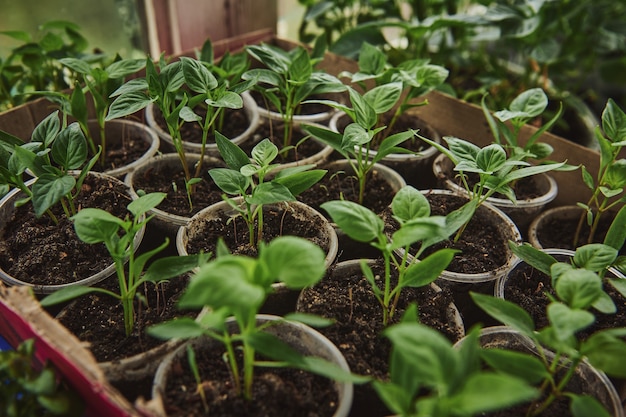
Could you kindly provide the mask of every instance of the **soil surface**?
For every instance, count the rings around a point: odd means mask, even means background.
[[[309,189],[297,196],[298,200],[312,207],[324,215],[328,215],[320,206],[325,202],[336,200],[358,201],[359,186],[357,177],[344,171],[329,170],[325,176],[317,183]],[[377,213],[382,212],[391,202],[395,194],[390,185],[378,171],[374,168],[366,178],[366,184],[363,201],[362,205]],[[320,165],[318,169],[330,169],[325,165]]]
[[[121,142],[114,144],[107,144],[104,163],[97,162],[94,166],[92,170],[100,172],[116,169],[129,164],[137,160],[143,156],[151,145],[145,140],[143,136],[137,135],[133,136],[125,136]]]
[[[18,207],[2,232],[0,243],[0,267],[7,273],[17,279],[37,285],[56,285],[73,282],[86,278],[102,270],[113,262],[103,244],[86,244],[79,240],[75,233],[73,224],[64,214],[59,204],[52,211],[58,220],[58,225],[47,214],[39,218],[35,217],[31,203]],[[119,181],[113,182],[108,179],[103,180],[91,175],[86,178],[75,203],[77,208],[92,207],[100,208],[122,219],[127,213],[126,207],[131,200],[125,185]]]
[[[301,104],[296,108],[295,115],[311,115],[323,113],[328,112],[333,110],[332,108],[326,105],[319,103],[308,103],[304,104]],[[255,90],[250,90],[251,95],[259,107],[261,111],[268,109],[274,112],[278,112],[278,109],[270,102],[265,100],[263,96],[260,92]],[[322,96],[311,96],[305,100],[324,99],[328,99],[328,97]]]
[[[389,341],[381,336],[381,332],[384,328],[382,320],[382,308],[374,296],[369,283],[357,267],[354,273],[341,274],[330,268],[325,278],[313,287],[302,292],[298,301],[298,311],[315,314],[335,320],[334,325],[319,330],[338,347],[346,358],[352,372],[384,379],[388,379],[388,363],[391,347]],[[449,317],[449,308],[452,298],[448,291],[436,292],[431,287],[407,288],[403,290],[395,313],[390,324],[398,322],[410,302],[418,303],[420,321],[440,331],[453,342],[462,337],[453,326]],[[355,385],[355,398],[351,412],[351,416],[386,416],[391,414],[377,398],[376,394],[369,385]],[[378,261],[372,268],[378,279],[382,279],[382,262]]]
[[[303,371],[286,368],[256,368],[252,391],[252,399],[247,401],[235,391],[233,380],[224,360],[225,351],[214,345],[214,349],[196,349],[196,357],[200,375],[203,380],[202,386],[207,400],[209,412],[205,411],[200,395],[196,392],[197,384],[185,358],[174,364],[173,371],[168,378],[164,402],[167,415],[171,417],[192,417],[209,415],[218,416],[257,417],[274,416],[297,417],[331,417],[336,410],[338,398],[332,381]]]
[[[130,336],[126,336],[125,332],[122,306],[118,300],[108,295],[96,293],[84,296],[71,303],[62,310],[58,317],[61,323],[82,341],[89,342],[89,348],[98,362],[106,362],[131,356],[148,350],[164,343],[162,340],[153,338],[146,334],[146,328],[152,325],[166,321],[175,317],[186,316],[194,317],[200,312],[196,311],[181,311],[176,308],[176,303],[186,286],[189,279],[185,276],[181,276],[159,284],[147,283],[140,287],[138,294],[142,296],[144,302],[135,301],[135,328]],[[117,277],[111,277],[97,286],[119,293]]]
[[[537,230],[537,237],[543,248],[558,248],[574,250],[579,246],[587,243],[589,237],[590,229],[585,222],[583,225],[578,244],[574,246],[575,233],[577,229],[579,219],[552,218],[545,221],[542,227]],[[602,243],[611,224],[613,217],[609,214],[605,214],[600,220],[599,226],[594,234],[594,243]]]
[[[224,242],[231,252],[256,257],[257,251],[255,247],[250,246],[249,234],[247,225],[241,216],[231,218],[223,211],[217,218],[204,221],[202,225],[202,233],[194,232],[195,237],[190,237],[187,246],[187,252],[191,254],[203,252],[208,253],[215,253],[217,241],[219,237],[223,238]],[[272,205],[263,207],[263,241],[268,242],[281,235],[289,235],[298,236],[309,240],[318,245],[326,252],[329,247],[329,239],[324,233],[324,220],[318,217],[313,218],[302,214],[297,211],[287,208],[283,205]]]
[[[208,173],[210,169],[218,167],[224,167],[224,164],[204,164],[202,171],[201,181],[195,184],[192,199],[192,208],[190,208],[188,197],[185,186],[185,176],[181,165],[169,167],[164,166],[158,169],[151,169],[147,170],[141,175],[133,175],[133,186],[135,190],[142,190],[147,193],[158,192],[162,192],[168,195],[157,208],[167,213],[179,215],[179,216],[190,217],[204,208],[212,204],[219,202],[223,200],[222,196],[223,192],[215,184]]]

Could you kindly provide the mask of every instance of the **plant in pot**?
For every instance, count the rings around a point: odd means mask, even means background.
[[[521,377],[529,378],[531,368],[543,394],[524,408],[524,415],[539,415],[552,407],[557,407],[560,399],[569,404],[569,412],[575,416],[598,415],[624,415],[620,400],[600,402],[601,398],[596,399],[584,392],[573,392],[569,383],[581,367],[589,365],[612,376],[623,378],[626,373],[621,360],[626,351],[626,343],[622,338],[626,331],[620,327],[596,331],[588,337],[581,339],[580,332],[590,327],[595,322],[595,314],[591,306],[597,306],[603,298],[602,280],[598,274],[586,268],[579,269],[567,263],[553,262],[549,269],[556,295],[552,298],[546,310],[548,325],[538,329],[528,312],[512,302],[489,295],[473,293],[472,298],[480,308],[499,321],[525,336],[527,346],[535,351],[537,355],[529,357],[527,365],[519,368]],[[487,358],[489,364],[497,369],[511,369],[512,362],[504,357]],[[604,397],[615,395],[613,386],[609,383],[605,388],[610,392]],[[556,411],[560,416],[567,412],[567,404],[566,411]]]
[[[35,286],[35,292],[49,292],[61,285],[70,285],[75,282],[91,283],[106,278],[113,270],[110,257],[100,248],[90,248],[80,243],[73,230],[70,217],[85,207],[102,206],[116,216],[123,217],[126,213],[127,189],[122,182],[104,174],[89,172],[99,157],[99,152],[88,160],[88,147],[85,138],[77,122],[62,128],[57,111],[44,119],[33,131],[30,142],[25,143],[20,139],[5,132],[0,135],[2,146],[2,183],[16,188],[2,199],[4,242],[2,249],[2,279],[11,284]],[[24,183],[23,175],[27,168],[36,177]]]
[[[419,130],[422,135],[439,142],[441,137],[431,126],[409,110],[428,104],[427,100],[417,101],[426,94],[442,85],[449,72],[441,66],[430,64],[428,60],[418,59],[406,60],[396,66],[389,65],[383,51],[365,42],[361,47],[358,62],[358,72],[354,73],[344,71],[339,75],[348,77],[353,85],[357,85],[365,92],[364,96],[370,97],[369,101],[377,111],[378,119],[375,128],[386,126],[377,136],[368,152],[371,155],[375,155],[378,147],[388,136],[410,129]],[[423,142],[416,136],[400,145],[412,152],[394,153],[386,155],[380,162],[400,172],[410,184],[414,184],[419,188],[427,188],[431,163],[437,152],[435,148]],[[338,113],[331,121],[331,128],[341,131],[342,119],[350,119],[348,115]],[[397,86],[393,83],[401,83],[401,91],[397,91]],[[374,85],[373,92],[368,92],[371,88],[367,83]],[[383,107],[379,107],[379,103],[385,103]],[[387,89],[386,85],[395,87]]]
[[[168,246],[167,239],[156,248],[136,255],[137,238],[151,218],[146,214],[166,196],[162,193],[150,193],[130,202],[127,207],[129,215],[122,219],[98,208],[84,208],[72,217],[76,234],[86,244],[104,244],[114,261],[117,281],[111,286],[75,286],[61,289],[41,299],[42,306],[49,307],[78,299],[75,303],[66,305],[57,318],[81,339],[90,343],[90,348],[111,380],[118,380],[135,375],[144,367],[146,373],[155,369],[154,361],[176,346],[172,344],[165,346],[142,339],[141,333],[148,323],[163,320],[167,315],[166,300],[162,300],[163,306],[159,306],[158,296],[175,297],[175,293],[166,293],[165,282],[175,277],[179,277],[208,260],[208,255],[202,254],[154,258]],[[112,308],[96,296],[103,293],[111,302]],[[148,301],[157,298],[157,306],[151,306]],[[96,332],[100,327],[105,330],[106,335]],[[93,294],[97,297],[88,298],[87,294]],[[148,283],[155,285],[149,289]],[[156,314],[156,319],[148,314]]]
[[[493,134],[494,142],[504,148],[509,158],[524,162],[545,160],[554,150],[547,144],[539,141],[541,135],[551,127],[558,119],[561,113],[560,111],[551,119],[535,132],[522,144],[520,134],[522,128],[537,117],[543,114],[548,104],[548,99],[545,93],[540,88],[534,88],[523,92],[514,99],[508,108],[491,114],[483,98],[482,105],[482,110]],[[558,192],[555,181],[544,172],[526,177],[522,180],[511,181],[511,187],[516,199],[497,195],[490,196],[486,200],[503,211],[512,218],[521,230],[525,230],[532,219],[551,201],[556,197]],[[441,154],[436,160],[433,167],[436,177],[445,182],[445,187],[461,193],[465,192],[465,187],[453,178],[454,163],[445,154]],[[561,166],[559,170],[574,168]]]
[[[603,237],[611,223],[612,214],[625,203],[624,188],[626,184],[626,159],[620,157],[620,153],[626,142],[626,116],[613,100],[609,100],[606,104],[602,117],[602,128],[596,127],[596,137],[600,147],[599,164],[595,177],[586,167],[582,166],[582,181],[590,189],[591,193],[587,201],[577,203],[577,207],[556,207],[542,213],[531,225],[529,233],[529,241],[538,247],[557,247],[569,249],[573,249],[582,244],[602,241]],[[552,219],[556,213],[563,227]]]
[[[241,76],[248,80],[256,80],[254,90],[261,94],[267,106],[272,105],[277,109],[282,126],[282,142],[275,133],[271,121],[269,137],[276,142],[280,149],[280,155],[283,162],[288,158],[295,161],[303,159],[299,154],[299,149],[306,142],[306,138],[296,139],[293,132],[297,130],[296,122],[304,101],[312,97],[345,91],[345,85],[337,78],[327,73],[315,69],[316,64],[322,59],[325,48],[324,43],[318,43],[310,54],[304,47],[298,46],[290,51],[286,51],[279,47],[263,43],[259,45],[248,45],[245,50],[264,67],[251,69]],[[319,154],[316,158],[325,158],[326,153],[318,149],[313,152]]]
[[[356,241],[371,245],[379,256],[376,260],[353,260],[338,263],[321,282],[313,287],[303,290],[298,299],[297,311],[318,314],[335,320],[335,324],[322,331],[341,348],[355,372],[386,378],[388,369],[383,359],[387,357],[389,346],[379,337],[381,331],[392,323],[396,323],[409,302],[419,302],[421,319],[426,325],[441,329],[451,340],[456,341],[464,335],[464,328],[450,294],[431,284],[446,267],[456,252],[448,248],[437,251],[420,261],[415,258],[409,260],[405,253],[402,257],[396,254],[397,248],[405,248],[418,240],[426,247],[454,232],[455,223],[441,216],[430,216],[430,208],[424,195],[409,185],[400,190],[391,204],[394,215],[401,221],[401,227],[389,237],[386,232],[383,220],[371,210],[351,201],[331,201],[321,205],[341,230]],[[385,413],[383,405],[375,401],[368,387],[358,387],[355,392],[357,401],[353,408],[353,416],[362,413]]]
[[[209,410],[213,413],[228,414],[231,406],[242,409],[246,415],[306,415],[311,408],[321,415],[346,416],[350,408],[353,382],[364,382],[365,378],[352,375],[338,350],[318,333],[301,324],[293,323],[290,319],[320,324],[327,321],[305,315],[293,315],[284,318],[257,314],[274,287],[273,283],[280,282],[291,288],[302,288],[318,282],[325,272],[324,253],[314,244],[298,237],[282,236],[266,244],[261,242],[257,258],[223,253],[197,271],[178,304],[180,308],[207,309],[198,321],[182,318],[154,326],[149,331],[152,335],[163,338],[190,339],[189,347],[182,347],[161,364],[155,378],[153,396],[158,415],[188,415],[192,406],[200,413]],[[320,384],[330,389],[330,393],[317,392],[277,395],[274,389],[262,390],[254,389],[259,384],[283,384],[299,386],[298,380],[309,380],[311,373],[331,378]],[[299,369],[295,374],[296,381],[288,383],[289,376],[278,369],[287,367]],[[193,353],[186,365],[184,355],[191,348]],[[313,345],[326,345],[325,349],[315,352]],[[212,357],[219,361],[214,365],[205,361]],[[174,371],[180,367],[184,370],[181,374]]]
[[[540,392],[528,380],[537,375],[524,378],[507,369],[490,369],[480,364],[488,361],[485,357],[498,357],[494,351],[482,348],[479,342],[479,328],[475,327],[455,346],[439,332],[419,322],[416,306],[412,305],[405,313],[401,321],[385,329],[382,333],[393,344],[389,360],[390,376],[388,380],[374,380],[372,384],[377,394],[395,416],[408,417],[412,416],[455,417],[483,415],[535,399]],[[501,361],[508,360],[527,365],[527,357],[517,352],[501,350]],[[490,395],[484,394],[487,389]]]
[[[8,417],[35,416],[63,416],[67,417],[83,415],[84,407],[82,399],[63,382],[59,380],[56,370],[49,362],[39,367],[35,360],[36,343],[34,339],[26,339],[15,350],[11,349],[0,351],[0,378],[3,382],[3,388],[0,393],[0,406]]]
[[[96,55],[80,58],[60,58],[59,63],[71,71],[74,78],[74,88],[71,93],[44,91],[39,93],[54,102],[58,103],[65,115],[73,117],[79,124],[88,141],[89,149],[92,155],[97,152],[98,146],[102,149],[96,169],[117,177],[121,177],[154,155],[159,147],[159,140],[155,133],[140,123],[129,120],[105,120],[113,99],[111,94],[123,84],[126,78],[145,67],[145,59],[123,59],[119,56]],[[92,107],[95,115],[89,114]]]
[[[372,156],[368,155],[377,135],[383,131],[385,127],[376,127],[378,116],[391,108],[401,93],[401,83],[391,83],[379,86],[365,93],[361,94],[351,87],[347,87],[353,108],[334,102],[329,104],[342,110],[349,115],[354,122],[348,125],[342,133],[321,126],[311,125],[306,125],[301,128],[309,134],[330,146],[346,159],[358,181],[358,194],[355,201],[362,205],[367,187],[367,182],[377,163],[389,154],[406,152],[398,145],[414,136],[415,132],[411,131],[397,133],[388,137],[378,145],[377,153]]]
[[[153,102],[157,105],[166,122],[168,131],[184,172],[184,188],[186,192],[189,211],[193,210],[193,195],[197,184],[201,182],[208,135],[219,116],[225,108],[241,108],[243,104],[242,93],[251,87],[252,82],[244,81],[235,85],[220,82],[202,62],[190,57],[181,57],[179,61],[167,63],[163,56],[156,65],[148,58],[146,62],[146,76],[128,81],[112,94],[116,97],[110,107],[106,120],[123,117],[145,108]],[[181,133],[181,126],[186,122],[199,123],[203,132],[201,151],[193,164],[189,162]],[[203,118],[192,110],[201,103],[206,104],[206,113]]]
[[[583,339],[596,330],[623,326],[624,300],[626,292],[623,276],[625,270],[624,263],[625,258],[619,254],[626,238],[626,208],[622,208],[611,225],[603,243],[592,243],[577,247],[575,251],[559,249],[540,249],[527,244],[519,246],[512,244],[512,250],[521,259],[510,271],[496,283],[496,295],[518,304],[526,310],[539,326],[547,322],[545,307],[555,295],[557,282],[551,275],[552,268],[573,269],[580,274],[594,273],[600,277],[603,290],[597,300],[592,306],[595,312],[595,320],[593,325],[579,334],[579,338]]]

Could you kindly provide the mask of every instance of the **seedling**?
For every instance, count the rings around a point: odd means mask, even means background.
[[[72,217],[76,233],[81,240],[90,244],[104,243],[114,261],[118,282],[118,293],[100,287],[73,286],[62,289],[44,298],[41,302],[43,306],[49,306],[68,301],[83,295],[96,292],[109,295],[120,301],[124,312],[124,324],[126,336],[130,335],[134,329],[135,315],[134,301],[137,296],[137,291],[144,282],[158,283],[183,274],[198,266],[207,260],[208,255],[204,254],[164,257],[155,260],[146,268],[148,261],[168,246],[168,238],[160,246],[135,257],[135,241],[137,235],[150,219],[146,214],[163,200],[167,194],[161,193],[153,193],[144,195],[128,204],[129,216],[122,220],[103,210],[95,208],[85,208]]]
[[[354,202],[346,201],[329,201],[320,206],[328,212],[333,221],[352,239],[370,244],[382,253],[384,264],[384,276],[382,288],[377,284],[372,271],[365,261],[361,261],[361,268],[382,308],[382,321],[385,326],[393,316],[402,290],[406,287],[420,287],[432,283],[450,263],[456,251],[449,249],[439,250],[421,260],[419,258],[427,248],[451,235],[465,220],[472,212],[464,208],[447,217],[430,215],[430,204],[423,194],[412,187],[408,186],[401,189],[394,198],[391,205],[394,218],[400,223],[400,227],[389,238],[385,233],[383,220],[370,210]],[[409,246],[420,241],[420,247],[416,254],[409,260]],[[393,286],[391,280],[392,267],[398,272],[397,284]],[[394,252],[399,249],[405,249],[400,257],[396,257]]]
[[[259,244],[259,258],[227,254],[220,256],[201,267],[194,275],[178,304],[180,308],[195,309],[210,307],[209,312],[197,321],[184,317],[151,327],[147,333],[160,338],[190,338],[205,335],[220,342],[225,348],[225,360],[229,368],[237,391],[246,399],[251,399],[255,366],[291,366],[338,380],[363,382],[364,378],[354,376],[319,358],[304,356],[274,336],[262,331],[273,322],[257,323],[256,315],[268,296],[273,291],[272,283],[281,282],[291,289],[297,290],[314,284],[321,279],[325,272],[323,251],[316,245],[304,239],[292,236],[281,236],[266,244]],[[226,330],[225,321],[228,316],[233,316],[239,331],[231,334]],[[259,361],[256,357],[257,351],[272,360]],[[237,361],[235,350],[242,350],[243,359],[241,363]],[[298,315],[298,319],[307,319],[306,315]]]
[[[273,177],[270,181],[265,180],[269,173],[279,165],[272,163],[278,155],[278,148],[267,138],[258,143],[252,150],[250,159],[240,147],[233,143],[217,132],[216,137],[218,148],[228,168],[215,168],[209,171],[209,174],[219,188],[227,194],[223,197],[230,205],[245,221],[248,227],[250,238],[249,242],[251,247],[256,247],[263,238],[263,206],[267,204],[273,204],[295,200],[295,196],[306,190],[316,183],[326,174],[327,170],[311,170],[312,165],[306,165],[280,170]],[[234,200],[226,195],[243,197],[243,205]]]
[[[6,132],[0,132],[0,180],[7,187],[17,187],[26,194],[26,198],[18,202],[19,206],[31,201],[36,216],[40,217],[46,212],[55,222],[59,222],[50,209],[57,203],[61,204],[67,217],[76,214],[77,210],[74,201],[80,192],[84,181],[90,170],[98,160],[100,150],[87,162],[88,152],[86,139],[77,122],[62,129],[57,110],[38,124],[32,134],[30,142],[26,143],[19,138]],[[22,175],[28,168],[37,179],[30,189],[25,186]],[[74,175],[75,170],[80,170],[78,175]]]

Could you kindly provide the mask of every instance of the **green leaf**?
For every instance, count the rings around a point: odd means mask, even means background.
[[[284,319],[286,320],[299,322],[315,328],[322,328],[330,326],[334,324],[336,320],[326,318],[316,315],[305,313],[294,312],[284,315]]]
[[[591,271],[582,269],[570,269],[559,276],[555,285],[555,289],[558,297],[562,300],[569,306],[574,309],[585,309],[592,305],[600,296],[602,292],[602,282],[599,276],[595,273]]]
[[[517,404],[526,402],[538,397],[540,393],[537,389],[524,382],[523,380],[504,374],[497,374],[482,373],[471,375],[463,385],[462,389],[458,392],[448,404],[450,408],[460,415],[477,415],[481,413],[493,411],[507,408]],[[484,395],[485,392],[489,392],[489,395]]]
[[[602,127],[611,142],[620,142],[626,140],[626,116],[613,99],[608,99],[604,110],[601,117],[602,119]]]
[[[62,198],[73,190],[76,183],[75,177],[67,176],[57,177],[51,174],[43,174],[39,176],[37,181],[33,184],[32,189],[33,194],[32,201],[35,213],[37,217],[41,217],[46,211],[60,201]]]
[[[309,56],[307,50],[302,47],[297,47],[295,54],[292,58],[292,62],[289,66],[288,73],[288,78],[289,82],[297,84],[302,84],[310,79],[313,70]]]
[[[481,149],[481,148],[470,142],[456,137],[446,136],[444,139],[448,146],[450,153],[455,157],[451,160],[457,165],[460,161],[466,161],[475,162],[477,156]]]
[[[543,113],[548,104],[548,98],[544,91],[540,88],[533,88],[523,92],[516,97],[511,103],[508,111],[496,112],[494,115],[499,118],[503,122],[515,118],[520,118],[529,120]]]
[[[571,395],[570,409],[574,417],[584,417],[588,416],[601,417],[610,417],[611,415],[596,398],[586,395]]]
[[[393,214],[400,220],[404,222],[414,219],[426,217],[430,216],[430,205],[427,198],[418,190],[411,186],[405,186],[397,192],[392,201],[391,206]]]
[[[626,378],[626,363],[623,359],[626,354],[626,342],[622,339],[624,335],[612,335],[610,330],[603,330],[594,333],[581,344],[580,351],[596,369],[600,370],[613,377],[620,378]]]
[[[523,379],[531,384],[537,384],[547,378],[550,378],[550,374],[541,360],[537,357],[528,353],[519,352],[506,349],[490,348],[479,351],[481,358],[492,368],[505,374]]]
[[[272,143],[267,137],[253,147],[251,153],[252,159],[259,165],[264,167],[269,165],[278,155],[278,150],[277,146]]]
[[[51,154],[54,161],[67,170],[78,169],[86,162],[88,150],[85,137],[77,122],[72,124],[60,132],[52,145]]]
[[[371,141],[371,137],[367,130],[363,128],[363,127],[356,123],[352,123],[347,126],[344,131],[341,143],[341,147],[345,152],[350,153],[354,153],[354,147],[363,145]]]
[[[107,294],[111,294],[111,292],[97,287],[91,287],[79,285],[73,285],[54,292],[44,297],[40,302],[43,307],[47,307],[70,301],[87,294],[97,292]]]
[[[339,133],[324,127],[303,124],[301,127],[304,132],[308,134],[326,144],[330,146],[335,150],[343,155],[347,157],[347,153],[342,146],[343,135]]]
[[[607,245],[591,243],[577,248],[572,261],[577,267],[587,269],[591,271],[598,272],[602,271],[609,267],[617,258],[619,250]]]
[[[250,160],[244,151],[219,132],[215,131],[215,135],[216,143],[221,156],[230,169],[238,171],[244,166],[250,163]]]
[[[114,62],[105,68],[106,73],[107,71],[109,79],[121,79],[127,76],[135,73],[139,71],[145,67],[146,60],[142,58],[136,59],[124,59]]]
[[[142,281],[158,282],[176,277],[190,271],[194,268],[199,267],[206,256],[204,255],[194,254],[196,255],[177,256],[173,256],[155,259],[150,265],[142,278]]]
[[[188,339],[203,336],[205,333],[205,329],[196,321],[189,317],[181,317],[162,323],[161,323],[148,327],[146,331],[148,335],[162,340],[177,339]]]
[[[119,96],[112,102],[105,120],[107,121],[128,116],[147,107],[147,106],[154,101],[145,92],[129,92],[131,93],[126,93]]]
[[[289,201],[294,201],[295,197],[291,193],[288,188],[281,184],[273,182],[259,184],[256,188],[255,188],[251,197],[247,198],[247,203],[254,205],[259,205],[272,204]]]
[[[408,416],[411,414],[413,398],[402,387],[392,383],[375,380],[373,383],[373,387],[378,395],[379,397],[391,412],[397,415]]]
[[[495,319],[527,336],[532,336],[535,328],[534,322],[529,314],[521,307],[509,301],[480,293],[471,292],[470,294],[473,301],[484,311]]]
[[[369,129],[376,124],[377,119],[375,110],[371,106],[363,96],[362,96],[352,88],[348,88],[350,99],[354,110],[355,116],[355,122],[365,129]]]
[[[166,193],[155,192],[143,195],[129,203],[127,207],[128,211],[130,211],[134,217],[138,217],[149,212],[151,210],[155,208],[164,200],[167,195]]]
[[[277,177],[271,181],[276,183],[281,184],[287,188],[292,195],[296,196],[308,189],[321,180],[327,172],[326,170],[310,170],[312,171],[300,172],[289,175]]]
[[[208,99],[204,101],[210,106],[218,108],[239,109],[243,107],[243,101],[242,97],[238,94],[234,92],[230,91],[226,91],[218,100],[212,100]]]
[[[191,90],[197,93],[206,93],[214,89],[218,86],[217,80],[207,67],[197,60],[189,57],[181,57],[180,60],[182,64],[182,68],[186,84]]]
[[[360,242],[371,242],[376,240],[383,231],[384,225],[382,220],[372,211],[356,203],[348,201],[329,201],[320,206],[327,212],[340,229],[353,239]]]
[[[565,341],[575,335],[575,333],[588,327],[595,322],[595,316],[586,310],[572,309],[563,303],[553,302],[547,306],[547,314],[551,325],[554,329],[555,336],[561,341]]]
[[[434,217],[418,218],[402,225],[400,229],[393,233],[389,249],[394,250],[399,248],[403,248],[418,241],[425,241],[430,239],[434,236],[441,236],[445,234],[446,227],[445,218],[441,216],[432,216]]]
[[[497,171],[503,167],[507,157],[505,150],[499,144],[492,144],[483,148],[477,153],[475,162],[480,170],[486,173],[492,173]]]
[[[386,55],[378,48],[367,42],[363,42],[359,52],[358,65],[359,71],[368,74],[372,74],[376,75],[380,74],[384,71],[387,60]]]
[[[60,131],[60,121],[58,115],[59,111],[55,111],[49,115],[42,121],[36,126],[31,136],[31,142],[39,142],[43,143],[45,147],[49,147],[53,142]],[[23,143],[20,139],[20,143],[14,143],[18,145]]]
[[[209,174],[217,186],[226,193],[232,195],[238,195],[243,194],[247,190],[251,183],[250,178],[243,175],[239,172],[235,170],[226,168],[216,168],[209,170]]]
[[[527,243],[519,245],[514,242],[509,242],[509,247],[513,253],[526,263],[536,269],[547,275],[551,275],[551,265],[558,261],[553,256],[542,250],[534,247]]]
[[[398,82],[381,85],[368,90],[363,96],[363,98],[369,105],[373,109],[376,114],[384,114],[393,108],[401,97],[402,91],[402,83]]]
[[[62,58],[58,61],[63,65],[69,68],[74,71],[84,75],[89,75],[91,72],[91,66],[85,61],[81,59],[70,57]]]
[[[218,258],[202,266],[193,276],[185,292],[181,297],[178,305],[182,308],[201,308],[207,305],[215,310],[222,308],[228,308],[235,314],[245,314],[258,309],[265,299],[265,292],[263,288],[251,282],[252,270],[255,260],[242,256],[228,256]]]
[[[402,280],[399,284],[402,288],[407,287],[421,287],[429,284],[438,278],[449,264],[458,251],[451,249],[440,249],[417,263],[410,265],[406,270]]]
[[[273,240],[266,246],[262,248],[259,259],[263,262],[271,278],[284,283],[290,289],[298,290],[308,286],[311,286],[320,280],[325,274],[325,255],[321,248],[308,240],[294,236],[282,236]]]
[[[76,233],[81,240],[86,243],[93,244],[103,242],[111,242],[114,237],[116,237],[120,226],[124,225],[124,221],[113,215],[103,210],[95,208],[84,208],[72,217]]]

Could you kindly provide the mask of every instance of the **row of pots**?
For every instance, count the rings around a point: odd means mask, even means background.
[[[167,213],[154,212],[158,219],[162,219],[164,224],[169,224],[169,233],[175,232],[177,236],[176,242],[180,254],[186,253],[185,243],[198,225],[204,222],[203,218],[216,209],[223,211],[225,207],[224,203],[218,203],[215,207],[205,208],[199,213],[191,217],[171,215]],[[495,271],[468,275],[446,271],[438,282],[443,287],[453,287],[456,291],[467,292],[467,285],[473,285],[479,283],[487,283],[492,284],[496,280],[502,278],[514,265],[515,259],[510,255],[508,261]],[[494,213],[498,217],[495,221],[497,228],[502,229],[507,224],[504,243],[509,240],[521,243],[522,237],[518,229],[503,212],[489,204],[485,204],[479,209]],[[339,396],[343,401],[336,412],[335,416],[347,415],[350,405],[352,388],[347,384],[339,387]],[[344,249],[338,248],[336,232],[330,228],[332,242],[328,251],[327,262],[329,267],[334,262],[337,252]],[[389,174],[395,181],[391,188],[396,192],[406,184],[403,178],[384,165],[377,168],[382,172]],[[141,165],[126,175],[126,182],[130,187],[130,194],[136,193],[132,186],[132,177],[145,175],[146,171],[155,167],[147,168],[149,165]],[[547,187],[550,190],[547,197],[542,197],[539,208],[534,210],[540,211],[556,194],[554,181],[546,176]],[[151,158],[158,164],[179,163],[178,156],[163,155]],[[324,357],[329,357],[336,354],[336,348],[329,348],[326,353],[320,353]],[[526,213],[520,216],[513,215],[524,222],[532,216]],[[324,217],[314,210],[304,217]],[[109,370],[112,375],[119,371],[105,363],[104,368]],[[458,321],[460,316],[455,305],[450,308],[458,313],[452,314]],[[182,354],[179,347],[178,353],[170,355],[168,361],[172,361],[173,356]],[[121,364],[125,366],[137,367],[136,363],[131,365],[129,361]],[[48,292],[55,289],[38,288],[37,291]],[[435,167],[441,166],[444,162],[440,159],[435,163]],[[160,388],[155,388],[154,395],[159,396]],[[457,195],[452,190],[442,194]],[[155,141],[154,134],[151,134],[152,140],[151,150]],[[432,161],[435,154],[429,154],[427,158]],[[345,365],[345,360],[337,359],[340,364]],[[151,357],[151,363],[155,364],[155,358]],[[161,375],[166,371],[160,370],[157,374]],[[519,210],[519,205],[512,209]],[[346,170],[344,165],[340,170]],[[341,269],[336,265],[335,270]],[[426,194],[435,194],[430,191]],[[301,204],[295,203],[294,207]],[[436,176],[440,174],[435,171]],[[165,138],[160,134],[161,139]],[[327,154],[331,153],[326,149]]]

